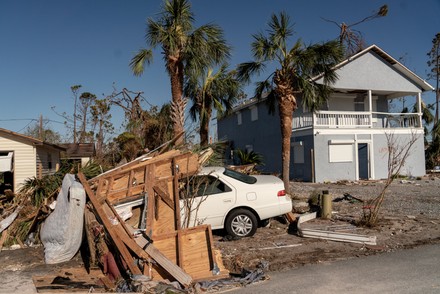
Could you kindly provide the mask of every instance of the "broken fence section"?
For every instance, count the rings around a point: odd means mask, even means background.
[[[366,244],[369,245],[376,245],[376,236],[369,236],[356,234],[346,233],[337,232],[328,230],[322,230],[306,228],[302,227],[302,224],[308,221],[316,218],[316,212],[310,213],[302,215],[298,217],[297,224],[298,234],[303,237],[314,238],[345,242]]]

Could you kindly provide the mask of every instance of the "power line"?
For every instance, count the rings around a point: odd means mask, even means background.
[[[39,119],[29,118],[24,118],[22,119],[0,119],[0,121],[32,121],[30,122],[35,121],[39,121]],[[49,122],[57,123],[62,124],[64,124],[64,122],[56,121],[57,120],[45,119],[45,118],[42,120]]]

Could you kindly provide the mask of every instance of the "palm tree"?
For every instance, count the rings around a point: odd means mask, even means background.
[[[185,75],[192,71],[198,71],[202,68],[206,68],[207,66],[220,63],[224,58],[229,56],[230,48],[226,45],[221,28],[212,24],[203,25],[195,29],[193,27],[194,19],[189,1],[185,0],[166,0],[163,6],[163,10],[158,20],[148,19],[145,39],[149,48],[141,49],[131,60],[130,65],[132,70],[135,75],[140,75],[143,73],[145,64],[151,64],[153,57],[152,50],[158,46],[160,46],[166,69],[170,78],[172,99],[173,125],[174,135],[178,137],[184,130],[184,112],[186,103],[183,94],[183,88]],[[176,142],[178,144],[183,142],[183,136]]]
[[[191,99],[193,103],[190,109],[190,114],[193,121],[199,121],[200,146],[204,147],[208,145],[209,141],[209,125],[212,115],[213,108],[217,111],[217,115],[220,116],[230,111],[240,92],[240,84],[235,77],[233,72],[227,72],[227,64],[223,64],[216,73],[210,67],[208,70],[198,73],[194,73],[189,77],[184,90],[185,95]]]
[[[263,72],[268,62],[275,62],[278,68],[264,81],[257,83],[255,95],[258,99],[266,95],[270,111],[274,113],[275,102],[278,102],[282,140],[282,173],[285,189],[289,192],[290,154],[290,142],[292,130],[292,119],[293,113],[297,108],[297,97],[301,96],[302,102],[309,110],[313,111],[317,109],[321,103],[327,100],[331,92],[330,84],[336,81],[337,77],[333,69],[336,64],[343,58],[343,49],[337,40],[322,44],[313,44],[306,47],[299,39],[290,49],[287,44],[289,37],[293,36],[293,31],[288,14],[282,13],[278,16],[273,14],[268,24],[269,28],[267,36],[260,33],[253,36],[252,50],[255,61],[239,64],[238,69],[238,78],[249,82],[251,75]],[[319,85],[311,79],[321,73],[324,83]]]

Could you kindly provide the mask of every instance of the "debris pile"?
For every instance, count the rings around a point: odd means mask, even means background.
[[[89,286],[96,282],[95,290],[120,291],[135,291],[150,285],[188,289],[200,281],[216,280],[229,277],[229,273],[223,265],[220,252],[213,247],[213,239],[210,225],[202,225],[184,229],[181,224],[181,211],[179,193],[182,179],[195,175],[199,170],[199,156],[195,153],[172,150],[155,156],[144,155],[128,163],[89,179],[81,172],[75,175],[65,175],[70,179],[66,187],[72,184],[75,178],[85,192],[85,203],[75,202],[75,193],[69,188],[62,188],[58,197],[63,196],[71,206],[77,206],[83,211],[85,236],[84,241],[73,238],[79,228],[74,228],[70,225],[77,222],[67,216],[75,212],[72,207],[64,206],[58,214],[65,217],[64,220],[50,216],[43,225],[41,239],[54,243],[59,242],[65,251],[70,251],[82,242],[88,245],[87,261],[84,261],[88,274],[87,281],[77,281],[74,277],[84,278],[87,274],[58,275],[54,277],[34,277],[34,283],[39,292],[63,289],[61,283],[68,289],[80,284]],[[52,264],[58,262],[46,256]],[[41,212],[35,213],[34,218]],[[91,280],[90,275],[96,276]],[[53,214],[58,210],[56,206]],[[58,249],[50,249],[54,252]]]

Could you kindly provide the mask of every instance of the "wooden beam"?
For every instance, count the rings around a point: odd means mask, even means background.
[[[157,185],[156,184],[153,188],[154,190],[157,194],[162,200],[163,201],[172,209],[174,209],[174,204],[169,194],[160,187]]]
[[[103,206],[103,210],[104,209],[108,207],[110,210],[112,215],[113,213],[114,217],[116,217],[120,225],[122,226],[126,233],[129,238],[133,239],[133,236],[129,229],[128,230],[127,226],[116,211],[114,207],[110,204],[108,200],[106,198],[106,206]]]
[[[154,157],[142,156],[128,163],[116,168],[112,169],[101,174],[89,180],[90,183],[95,183],[98,179],[103,178],[107,178],[111,175],[117,175],[126,173],[126,171],[134,167],[144,167],[149,165],[154,164],[162,160],[166,159],[170,160],[174,156],[181,154],[180,150],[172,150],[165,153]]]
[[[146,189],[148,197],[147,205],[146,226],[146,233],[149,234],[150,230],[152,233],[155,212],[154,201],[154,190],[153,190],[155,175],[155,166],[151,165],[146,168],[147,178],[146,184],[147,188]]]
[[[144,259],[152,258],[154,260],[164,269],[180,283],[185,287],[188,287],[192,282],[191,276],[187,274],[184,270],[175,264],[159,251],[153,244],[148,242],[143,236],[137,236],[134,240],[128,239],[124,239],[124,242],[135,254]],[[146,247],[142,250],[141,247]]]
[[[132,196],[132,190],[133,186],[134,170],[131,170],[129,174],[128,184],[126,197]]]
[[[114,243],[122,257],[123,258],[132,274],[143,274],[140,270],[134,263],[132,255],[130,253],[118,235],[113,228],[114,226],[110,220],[109,217],[103,209],[102,204],[98,200],[89,185],[83,173],[79,173],[77,175],[81,182],[95,210],[107,231],[110,235]]]
[[[176,231],[181,229],[180,210],[179,188],[178,186],[179,174],[178,168],[176,165],[176,161],[174,157],[172,161],[173,179],[173,189],[174,207],[175,223],[175,227]]]

